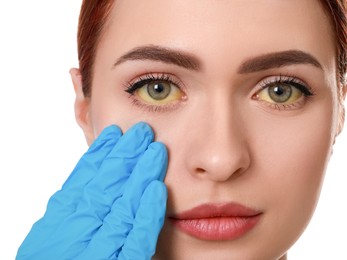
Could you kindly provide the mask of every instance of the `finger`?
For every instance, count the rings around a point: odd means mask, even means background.
[[[167,198],[167,190],[165,184],[159,181],[153,181],[147,188],[144,193],[133,224],[133,228],[127,237],[124,245],[118,257],[118,260],[127,259],[151,259],[154,254],[155,254],[158,237],[164,223]]]
[[[113,202],[117,196],[121,195],[120,190],[133,168],[141,154],[145,151],[149,144],[153,139],[153,133],[150,127],[144,123],[139,123],[133,127],[122,136],[117,143],[103,161],[96,175],[85,187],[79,204],[74,212],[65,218],[54,234],[55,237],[59,237],[59,240],[71,246],[67,250],[67,254],[83,251],[102,224],[105,215],[109,213]]]
[[[65,214],[63,211],[68,211],[75,210],[77,205],[80,201],[85,185],[89,183],[96,175],[102,163],[106,157],[112,150],[115,145],[118,141],[122,134],[120,128],[114,125],[112,125],[104,129],[99,136],[84,155],[81,158],[60,191],[56,192],[49,201],[48,205],[48,209],[53,209],[52,211],[48,210],[47,213],[53,213],[52,219],[56,219],[58,209],[61,209],[60,213]]]
[[[85,256],[96,252],[98,248],[102,248],[101,252],[99,252],[99,257],[105,259],[118,254],[124,243],[128,234],[133,227],[133,223],[140,204],[141,198],[145,190],[150,183],[157,180],[163,180],[167,167],[167,154],[165,146],[160,143],[152,143],[139,161],[124,187],[124,195],[115,202],[110,213],[105,218],[102,225],[98,231],[93,237],[85,251]],[[151,210],[151,207],[146,210]]]
[[[132,221],[139,206],[140,200],[146,188],[152,181],[157,180],[163,181],[166,173],[168,161],[168,157],[166,148],[164,144],[157,142],[150,144],[148,149],[139,161],[135,167],[133,172],[124,186],[124,193],[115,207],[119,211],[126,213]]]
[[[121,130],[117,125],[112,125],[105,128],[89,148],[87,152],[83,155],[73,171],[63,186],[63,189],[67,189],[72,188],[78,186],[78,187],[83,186],[89,182],[95,175],[99,169],[102,163],[106,157],[111,151],[115,145],[118,141],[122,134]],[[84,172],[80,175],[79,172]]]
[[[105,128],[88,150],[82,157],[78,163],[70,176],[63,186],[62,190],[55,193],[50,199],[48,203],[46,212],[43,218],[35,223],[19,249],[19,254],[26,254],[26,252],[32,252],[32,248],[41,248],[49,241],[48,239],[60,225],[63,220],[70,214],[75,211],[84,187],[95,175],[100,167],[101,163],[115,145],[121,135],[121,130],[115,125]]]
[[[154,138],[152,129],[146,123],[138,123],[124,134],[119,141],[105,159],[100,167],[98,175],[86,186],[84,193],[84,198],[77,209],[82,212],[85,208],[88,212],[91,206],[93,209],[101,219],[109,212],[114,200],[121,196],[124,190],[123,186],[133,170],[136,164]]]

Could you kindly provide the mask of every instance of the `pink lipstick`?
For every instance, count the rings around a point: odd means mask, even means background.
[[[176,228],[189,235],[202,240],[233,240],[242,236],[252,229],[259,221],[262,213],[259,211],[248,208],[239,204],[231,203],[225,204],[204,204],[173,216],[169,217]]]

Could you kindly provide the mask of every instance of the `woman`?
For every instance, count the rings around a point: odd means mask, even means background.
[[[155,1],[118,0],[83,3],[80,20],[79,39],[80,69],[72,69],[71,74],[76,93],[76,116],[89,144],[94,143],[79,163],[62,190],[52,197],[44,218],[36,224],[19,250],[18,257],[45,257],[90,259],[151,257],[156,246],[156,259],[285,259],[287,251],[303,232],[313,213],[335,138],[342,129],[344,112],[342,104],[346,91],[344,78],[345,70],[345,18],[341,2],[302,0],[274,2],[266,1]],[[131,125],[143,120],[153,128],[156,140],[165,144],[168,150],[168,167],[166,172],[167,156],[163,145],[153,141],[153,135],[147,124],[141,123],[128,130]],[[166,190],[162,182],[165,175],[168,198],[165,215]],[[125,134],[121,137],[120,130],[112,124],[118,125]]]

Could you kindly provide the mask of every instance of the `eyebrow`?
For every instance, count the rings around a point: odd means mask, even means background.
[[[183,51],[152,45],[147,45],[134,48],[117,59],[113,66],[113,68],[127,61],[142,60],[147,60],[156,61],[179,66],[190,70],[199,71],[202,67],[202,63],[199,58],[189,53]],[[288,50],[280,52],[266,54],[248,59],[241,64],[238,70],[238,74],[243,74],[252,73],[285,66],[301,64],[309,64],[321,69],[324,68],[314,56],[306,52],[299,50]]]
[[[157,46],[153,45],[144,46],[135,48],[123,55],[114,63],[113,68],[120,64],[130,60],[147,60],[163,62],[164,63],[176,65],[187,69],[197,71],[201,69],[201,61],[195,56],[191,54],[178,50],[171,49]]]
[[[286,66],[300,64],[309,64],[321,69],[323,69],[322,65],[319,62],[315,57],[308,53],[298,50],[289,50],[285,51],[267,54],[248,59],[241,64],[238,70],[238,73],[243,74],[252,73],[265,70]]]

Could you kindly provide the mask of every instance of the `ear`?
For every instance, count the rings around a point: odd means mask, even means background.
[[[90,115],[91,102],[89,97],[85,97],[83,92],[82,77],[79,69],[74,68],[70,70],[70,75],[73,83],[74,89],[76,95],[74,107],[76,121],[83,131],[88,145],[92,143],[94,139],[94,134],[92,121]]]

